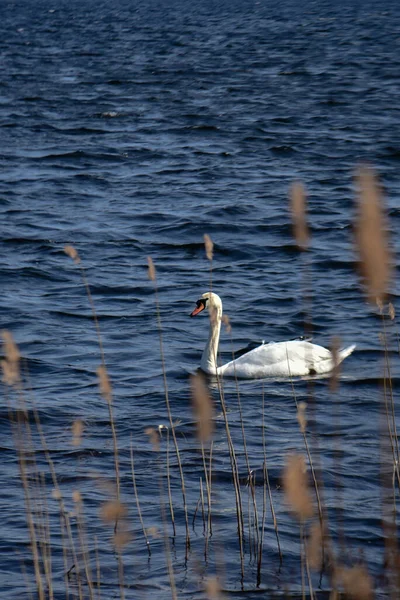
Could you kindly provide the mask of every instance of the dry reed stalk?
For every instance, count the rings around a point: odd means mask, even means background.
[[[244,561],[243,546],[244,530],[242,502],[238,469],[236,455],[231,436],[224,397],[223,385],[223,381],[217,372],[216,376],[218,389],[224,421],[228,444],[231,468],[235,493],[235,498],[238,527],[238,536],[241,565],[241,582],[243,590],[244,576]],[[213,249],[213,244],[209,235],[205,234],[204,239],[207,259],[210,261],[210,292],[212,291]],[[209,311],[209,317],[212,324],[218,317],[215,308],[210,302]],[[216,348],[213,348],[214,358],[215,363],[217,366],[217,353]]]
[[[90,554],[84,530],[83,507],[83,502],[81,494],[79,491],[75,490],[72,495],[72,497],[75,507],[76,522],[81,553],[83,560],[84,569],[86,578],[86,582],[88,587],[90,600],[94,600],[93,591],[92,575],[90,565]]]
[[[205,516],[204,499],[203,488],[202,477],[200,477],[200,503],[202,512],[203,530],[203,535],[207,534],[206,533],[206,521]],[[205,551],[205,559],[207,563],[207,556]]]
[[[164,491],[162,466],[160,458],[160,436],[154,428],[148,428],[144,431],[148,436],[153,448],[153,452],[157,452],[157,462],[159,471],[159,475],[158,479],[159,483],[159,490],[160,500],[161,516],[163,528],[163,536],[164,548],[166,559],[171,592],[172,600],[177,600],[177,593],[173,568],[171,557],[171,554],[167,529],[167,523],[164,498]],[[154,538],[157,534],[156,528],[150,528],[148,531],[154,530]],[[186,554],[187,556],[188,549],[186,543]]]
[[[18,464],[25,500],[25,511],[30,541],[30,545],[34,570],[36,587],[39,600],[44,600],[45,594],[41,570],[42,559],[40,549],[40,535],[38,540],[37,527],[34,520],[31,493],[29,483],[29,474],[26,456],[33,457],[34,479],[37,483],[35,491],[37,491],[39,479],[28,414],[26,408],[20,370],[20,364],[21,358],[20,353],[11,333],[3,329],[2,333],[4,360],[0,361],[3,377],[3,382],[14,391],[20,404],[14,416],[6,389],[6,398],[18,460]]]
[[[399,483],[399,465],[396,456],[396,444],[390,420],[390,413],[387,388],[387,378],[386,365],[384,365],[383,394],[383,400],[381,404],[380,443],[381,481],[382,526],[385,544],[385,555],[384,564],[387,575],[389,589],[393,600],[398,598],[400,591],[400,571],[399,566],[400,562],[399,553],[396,518],[397,514],[395,484],[395,473]],[[390,453],[388,446],[390,442],[392,457],[392,469],[388,467]],[[387,352],[387,346],[385,338],[381,336],[383,343],[386,348],[385,353]],[[392,500],[389,499],[392,493]]]
[[[165,427],[167,431],[166,456],[166,464],[167,486],[168,494],[169,508],[171,520],[173,531],[173,536],[175,539],[176,535],[175,515],[173,505],[171,484],[170,467],[170,439],[169,428],[166,426],[161,426],[160,424],[159,428],[159,432],[161,437],[161,428]]]
[[[195,510],[193,515],[192,522],[192,528],[194,532],[195,530],[195,522],[200,505],[200,500],[201,502],[200,496],[197,502]]]
[[[170,467],[170,438],[169,429],[166,425],[160,424],[158,427],[159,440],[162,438],[162,431],[165,429],[167,433],[166,452],[166,471],[167,485],[169,508],[170,514],[173,531],[173,538],[177,537],[176,536],[175,515],[173,505],[171,484]]]
[[[200,374],[191,376],[191,392],[193,410],[197,428],[197,435],[200,441],[204,474],[206,486],[207,498],[207,525],[205,547],[205,555],[207,558],[208,550],[208,539],[211,534],[211,482],[208,476],[204,444],[211,440],[214,429],[214,421],[213,423],[214,410],[213,403],[205,384],[204,377]]]
[[[156,272],[153,261],[150,256],[148,259],[148,272],[149,278],[154,284],[156,311],[157,323],[159,335],[160,352],[164,386],[164,393],[170,428],[173,438],[180,476],[185,520],[186,534],[186,545],[185,560],[187,561],[190,548],[190,539],[188,517],[188,513],[186,497],[185,480],[180,455],[178,443],[173,422],[169,399],[168,386],[166,374],[165,359],[163,347],[163,338],[161,318]]]
[[[383,389],[388,431],[391,443],[393,458],[393,465],[396,472],[400,489],[400,476],[399,472],[400,454],[395,413],[395,407],[392,382],[391,369],[387,339],[387,334],[385,320],[381,309],[382,324],[383,332],[380,336],[384,355],[384,366]]]
[[[149,540],[146,532],[146,528],[145,528],[141,510],[139,500],[137,489],[135,473],[134,466],[133,449],[132,442],[132,436],[131,434],[130,449],[130,455],[131,467],[132,481],[133,485],[136,504],[141,525],[143,534],[146,544],[149,556],[151,556],[151,549]]]
[[[91,309],[97,335],[99,348],[101,357],[101,364],[98,371],[101,392],[107,401],[108,410],[113,442],[114,465],[116,482],[116,492],[117,500],[120,500],[120,486],[119,463],[117,436],[112,405],[112,390],[106,368],[105,355],[100,328],[94,301],[91,293],[89,284],[84,267],[77,251],[71,244],[64,247],[65,253],[74,260],[74,263],[80,267],[81,275]],[[118,523],[116,522],[113,530],[116,532]]]
[[[265,397],[264,382],[262,382],[262,436],[263,458],[263,476],[264,480],[263,487],[263,504],[261,533],[258,553],[257,576],[257,587],[259,587],[261,583],[262,549],[263,550],[264,537],[266,513],[266,496],[268,490],[268,495],[271,513],[277,542],[277,546],[280,559],[280,565],[282,564],[283,558],[281,550],[278,527],[274,506],[269,478],[266,449],[265,428]]]
[[[300,250],[304,251],[308,249],[310,236],[309,233],[306,216],[307,201],[304,187],[301,182],[296,182],[292,184],[290,191],[290,201],[293,229],[293,235]]]
[[[243,512],[240,485],[239,474],[236,455],[231,434],[222,386],[218,383],[218,388],[220,395],[220,399],[224,422],[228,445],[230,459],[230,463],[234,487],[235,495],[236,512],[238,529],[238,535],[241,571],[241,585],[243,590],[244,580],[244,556],[243,547],[244,533]],[[217,382],[221,380],[217,377]]]
[[[208,540],[211,535],[212,537],[213,531],[212,525],[211,510],[212,485],[212,469],[213,447],[213,440],[211,439],[210,447],[209,452],[209,459],[208,476],[208,480],[210,500],[210,505],[208,513],[208,524],[207,529],[209,534],[206,541],[206,545],[208,544]]]
[[[73,546],[72,531],[70,526],[69,531],[70,537],[66,540],[65,535],[66,525],[66,521],[69,520],[68,513],[59,506],[63,506],[61,493],[57,487],[57,492],[55,488],[51,494],[53,498],[58,500],[59,508],[61,543],[63,558],[65,585],[65,592],[67,600],[69,597],[69,582],[67,574],[69,569],[68,564],[68,549],[66,544],[70,539]],[[23,361],[23,377],[26,382],[26,388],[29,392],[31,397],[31,403],[36,426],[47,463],[48,463],[53,483],[57,486],[57,479],[54,467],[47,447],[38,412],[33,401],[32,390],[32,386],[30,380],[30,376],[26,361]],[[51,553],[50,538],[51,540],[49,514],[46,508],[45,513],[47,524],[47,538],[49,541],[49,555],[51,558]],[[47,507],[45,487],[43,482],[42,488],[43,490],[43,498]],[[79,598],[83,597],[80,585],[80,580],[78,580],[79,585],[78,588]]]
[[[115,548],[117,554],[118,560],[118,568],[119,588],[120,600],[124,600],[125,596],[124,587],[125,589],[124,576],[124,565],[122,555],[122,553],[126,545],[131,541],[131,537],[128,531],[121,531],[119,527],[118,531],[114,532],[113,540],[113,544]],[[126,526],[126,524],[123,525]]]
[[[27,573],[26,567],[24,562],[21,556],[19,556],[21,571],[25,583],[26,589],[26,591],[29,597],[29,600],[34,600],[33,594],[31,588],[29,579]],[[19,554],[18,551],[17,554]]]
[[[307,545],[305,533],[304,521],[300,521],[300,533],[301,555],[301,565],[302,587],[302,591],[303,599],[306,600],[305,582],[304,571],[306,572],[309,590],[309,596],[310,600],[314,600],[314,596],[311,576],[310,569],[310,565],[308,560]]]
[[[121,526],[124,527],[126,526],[123,520],[127,515],[127,508],[118,500],[112,500],[104,503],[100,510],[100,516],[105,523],[119,523],[117,530],[114,526],[113,543],[116,551],[118,567],[119,589],[121,600],[124,600],[124,567],[122,555],[122,549],[130,540],[130,535],[125,531],[121,530]]]
[[[65,573],[66,594],[68,598],[68,573],[76,566],[78,590],[79,598],[83,598],[82,584],[78,567],[78,559],[73,538],[72,529],[68,513],[65,507],[63,497],[59,486],[53,461],[50,454],[38,414],[36,409],[34,409],[35,423],[40,437],[41,443],[50,471],[54,488],[52,494],[53,498],[58,502],[60,519],[60,523]],[[73,562],[73,566],[68,569],[68,561],[67,550],[65,546],[64,531],[64,526],[67,532],[67,537]]]
[[[297,400],[297,396],[295,391],[293,379],[290,374],[290,364],[287,356],[287,360],[289,371],[289,375],[291,383],[291,387],[294,400],[297,412],[297,417],[299,422],[302,435],[307,455],[313,481],[314,487],[317,503],[320,522],[322,527],[324,520],[321,499],[320,495],[319,488],[310,449],[308,442],[306,430],[306,421],[301,421],[302,417],[299,417],[299,408],[300,404]],[[300,411],[304,412],[305,408],[303,405]],[[301,429],[303,425],[304,429]]]
[[[333,400],[334,414],[334,429],[336,433],[333,442],[333,459],[335,467],[334,481],[335,479],[334,491],[336,496],[335,509],[337,517],[337,521],[338,537],[342,559],[345,555],[346,551],[346,547],[344,529],[344,503],[342,491],[343,487],[340,477],[342,462],[342,452],[340,444],[340,433],[341,429],[340,422],[340,398],[335,396]],[[332,338],[331,347],[331,351],[333,358],[333,364],[334,366],[330,375],[329,387],[331,394],[336,394],[339,386],[340,367],[339,360],[340,339],[336,336]]]
[[[97,599],[97,600],[101,600],[101,569],[99,557],[98,546],[98,540],[96,534],[94,537],[94,551],[95,555],[96,577]]]
[[[46,490],[45,477],[43,473],[41,473],[41,492],[42,490],[41,505],[43,506],[42,517],[43,521],[42,536],[44,543],[42,550],[42,557],[46,580],[47,588],[47,592],[49,600],[53,600],[54,594],[53,590],[52,573],[51,535],[49,513],[46,496]]]
[[[249,488],[251,494],[254,517],[254,527],[256,534],[255,546],[258,547],[260,542],[259,529],[258,508],[257,510],[256,494],[254,482],[252,475],[252,470],[250,464],[245,433],[242,407],[238,379],[236,373],[235,363],[233,363],[234,367],[234,376],[238,405],[242,437],[245,458],[248,476]],[[232,360],[235,361],[235,356],[233,346],[232,329],[228,315],[223,315],[221,320],[222,320],[230,337]],[[250,533],[250,504],[248,507],[249,531]],[[255,556],[257,552],[255,549]]]
[[[360,259],[360,265],[361,275],[366,288],[367,296],[370,302],[374,303],[378,301],[384,302],[387,294],[391,275],[391,260],[388,243],[387,229],[380,186],[377,177],[372,169],[363,167],[358,170],[356,178],[359,189],[357,207],[355,230],[356,245]]]

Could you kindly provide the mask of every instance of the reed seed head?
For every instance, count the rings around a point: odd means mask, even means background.
[[[387,294],[391,275],[391,266],[390,253],[388,247],[386,222],[380,188],[376,175],[371,169],[363,167],[359,170],[356,179],[359,187],[355,228],[355,241],[360,260],[360,268],[362,280],[366,288],[368,299],[371,303],[379,302],[383,303]]]
[[[1,366],[3,374],[3,380],[8,386],[16,385],[20,379],[20,353],[11,333],[7,330],[2,330],[3,348],[5,359],[1,361]]]
[[[79,264],[81,261],[81,260],[77,251],[72,245],[66,245],[64,248],[64,252],[72,259],[74,260],[75,264]]]
[[[159,539],[161,538],[161,534],[158,528],[154,526],[152,526],[147,528],[146,529],[146,533],[154,539]]]
[[[310,493],[308,487],[306,463],[303,456],[296,454],[288,456],[283,476],[283,484],[287,503],[294,514],[302,521],[309,518],[314,514]]]
[[[305,433],[307,422],[306,413],[307,403],[303,402],[298,403],[297,419],[300,427],[301,433]]]
[[[299,182],[296,182],[292,184],[290,191],[290,201],[293,229],[293,234],[299,249],[304,251],[307,250],[309,243],[309,232],[307,222],[307,217],[306,213],[307,205],[305,190],[303,184]]]
[[[76,490],[72,492],[72,498],[74,502],[74,503],[79,504],[82,502],[82,496],[80,492]]]
[[[389,303],[389,315],[392,321],[393,320],[395,319],[395,311],[394,307],[392,303]]]
[[[322,531],[320,523],[317,522],[312,525],[310,530],[310,534],[307,545],[307,556],[310,567],[316,571],[320,570],[322,566],[322,562],[323,554],[322,556],[323,538]]]
[[[218,311],[214,303],[210,299],[209,308],[209,318],[212,325],[215,326],[218,320]]]
[[[59,500],[58,501],[62,499],[62,495],[60,489],[58,488],[54,488],[52,491],[52,496],[55,500]]]
[[[335,392],[337,390],[339,379],[340,371],[339,352],[340,344],[340,340],[336,335],[332,340],[331,347],[331,351],[333,363],[333,368],[331,372],[330,379],[330,388],[331,392]]]
[[[197,433],[200,440],[204,442],[209,440],[213,432],[213,403],[205,384],[204,377],[201,375],[191,375],[192,402],[193,410],[197,426]]]
[[[208,577],[205,583],[205,589],[207,596],[208,600],[217,600],[221,599],[221,588],[219,584],[218,579],[215,577]]]
[[[117,552],[121,553],[126,545],[132,540],[132,538],[131,534],[127,531],[119,531],[114,534],[113,538],[113,542]]]
[[[228,334],[230,334],[232,330],[232,329],[228,315],[224,314],[221,319],[221,320],[225,327]]]
[[[206,255],[208,260],[212,262],[213,256],[213,247],[214,245],[209,235],[208,234],[204,234],[204,240]]]
[[[148,276],[151,281],[155,281],[156,279],[156,270],[152,259],[149,255],[147,258],[148,264]]]
[[[156,429],[155,429],[151,427],[150,428],[146,428],[145,432],[147,436],[148,435],[154,451],[159,451],[160,447],[160,437]]]
[[[100,394],[105,398],[108,403],[112,403],[112,389],[108,374],[107,369],[105,365],[100,365],[97,370],[97,373],[99,378]]]
[[[120,502],[116,500],[105,502],[102,506],[100,510],[100,516],[104,522],[114,522],[121,519],[126,516],[127,510],[125,506]]]
[[[374,587],[372,578],[371,577],[364,566],[360,565],[357,565],[351,568],[344,568],[346,567],[339,568],[337,574],[342,583],[346,595],[352,600],[372,600]]]
[[[72,429],[72,435],[73,437],[72,442],[73,446],[80,446],[82,442],[82,436],[84,428],[83,423],[81,420],[76,420],[73,422]]]

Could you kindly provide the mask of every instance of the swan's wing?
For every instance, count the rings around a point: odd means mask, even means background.
[[[264,344],[248,352],[242,356],[222,367],[222,373],[231,376],[236,374],[239,377],[259,377],[271,375],[281,375],[286,376],[291,374],[295,376],[307,374],[310,370],[314,370],[316,365],[332,360],[331,352],[321,346],[305,341],[293,340],[293,341]]]
[[[262,345],[248,352],[237,360],[238,363],[241,359],[262,364],[273,364],[290,361],[312,361],[317,362],[327,360],[331,360],[332,356],[329,350],[321,346],[306,341],[294,340],[293,341],[272,343]]]

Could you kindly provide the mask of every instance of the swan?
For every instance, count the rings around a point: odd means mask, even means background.
[[[222,313],[222,301],[216,293],[206,291],[196,303],[196,307],[190,315],[192,318],[207,309],[210,314],[210,327],[208,340],[201,359],[201,369],[208,374],[249,379],[274,376],[278,377],[305,376],[319,374],[326,374],[334,368],[334,361],[332,353],[324,347],[306,341],[298,340],[263,344],[222,366],[217,366],[217,359]],[[338,352],[338,364],[353,352],[356,345],[352,345]]]

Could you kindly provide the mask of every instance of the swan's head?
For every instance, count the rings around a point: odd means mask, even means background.
[[[212,311],[216,311],[222,313],[222,303],[220,297],[216,294],[212,292],[205,292],[199,299],[196,303],[196,307],[190,315],[192,317],[196,316],[201,312],[205,310]]]

